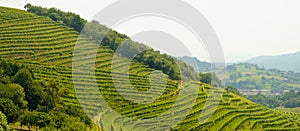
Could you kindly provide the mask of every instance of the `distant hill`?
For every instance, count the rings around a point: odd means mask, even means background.
[[[227,86],[233,86],[239,89],[240,93],[249,99],[262,105],[272,108],[277,108],[282,109],[281,106],[287,108],[294,108],[300,106],[300,100],[299,102],[300,96],[300,73],[296,73],[291,71],[284,71],[276,69],[266,69],[260,66],[246,63],[242,63],[238,64],[227,66],[226,83]],[[297,111],[295,110],[289,110],[292,111]]]
[[[274,68],[287,71],[289,70],[291,71],[300,72],[300,62],[299,64],[300,58],[300,52],[296,52],[298,53],[284,54],[285,55],[270,56],[261,56],[255,57],[249,60],[250,63],[255,64],[262,65],[267,68]]]
[[[250,95],[255,94],[255,91],[251,93],[251,90],[257,90],[259,91],[266,90],[265,94],[277,94],[277,93],[281,94],[286,90],[299,90],[300,84],[300,73],[297,73],[289,71],[284,71],[276,69],[266,69],[260,66],[252,64],[245,63],[241,63],[239,64],[234,64],[226,67],[226,72],[227,70],[226,77],[226,85],[234,86],[235,87],[241,90],[242,94]]]
[[[182,56],[184,57],[178,57],[179,60],[181,60],[190,65],[195,68],[193,69],[198,72],[207,72],[211,71],[211,64],[207,62],[198,60],[196,57]]]

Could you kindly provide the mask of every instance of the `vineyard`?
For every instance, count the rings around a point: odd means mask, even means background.
[[[136,62],[131,62],[127,59],[118,56],[114,56],[114,51],[106,47],[99,47],[95,45],[89,40],[79,36],[77,32],[61,23],[55,22],[49,18],[36,16],[25,11],[4,7],[0,7],[0,58],[17,63],[23,64],[32,69],[35,75],[35,79],[41,81],[48,81],[52,79],[58,80],[69,93],[65,95],[62,99],[65,104],[77,107],[83,106],[86,112],[104,131],[115,130],[125,131],[130,130],[207,130],[215,131],[220,130],[300,130],[300,114],[285,112],[267,108],[252,102],[240,96],[231,93],[220,88],[211,87],[207,84],[196,82],[183,82],[171,80],[165,75],[158,71]],[[100,93],[89,90],[94,84],[89,78],[94,76],[87,76],[84,70],[75,73],[86,76],[79,81],[73,81],[72,73],[72,67],[88,65],[93,57],[93,52],[97,52],[95,60],[95,76],[98,88],[108,104],[112,109],[108,110],[104,109],[101,104],[97,104],[97,98]],[[164,123],[159,120],[140,123],[121,118],[124,116],[142,120],[153,118],[162,115],[181,120],[176,127],[169,127],[161,125],[157,126],[158,123]],[[118,92],[120,90],[127,96],[134,98],[149,99],[153,96],[159,96],[159,98],[152,102],[144,104],[138,104],[123,98]],[[186,97],[179,97],[180,92],[186,88],[194,88],[198,92],[186,92]],[[80,48],[86,50],[80,56],[73,58],[75,48]],[[175,103],[176,109],[172,113],[168,112]],[[141,91],[138,94],[130,90],[131,86],[136,90]],[[78,65],[72,65],[74,60],[79,61]],[[112,111],[117,112],[123,116],[115,115]],[[79,88],[74,89],[74,84],[79,85]],[[196,100],[188,99],[196,95]],[[209,97],[218,94],[217,98]],[[151,89],[151,92],[142,93]],[[187,115],[182,114],[188,110]],[[115,85],[119,86],[117,91]],[[129,78],[129,82],[125,81]],[[77,97],[81,98],[79,101]]]

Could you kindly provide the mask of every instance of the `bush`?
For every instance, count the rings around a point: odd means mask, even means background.
[[[11,123],[16,122],[19,116],[19,108],[15,105],[14,104],[12,100],[5,98],[0,98],[0,111],[6,115],[8,123]]]
[[[12,100],[14,104],[18,106],[19,108],[24,109],[27,107],[27,101],[25,101],[25,95],[23,87],[22,87],[18,84],[0,84],[0,98],[7,98]]]
[[[21,117],[21,126],[25,125],[29,127],[29,129],[33,126],[37,127],[38,128],[42,128],[47,126],[51,122],[51,118],[50,115],[47,114],[43,112],[39,112],[33,111],[35,112],[26,112],[24,116]]]
[[[0,131],[4,131],[9,130],[8,124],[6,118],[6,117],[0,110]]]

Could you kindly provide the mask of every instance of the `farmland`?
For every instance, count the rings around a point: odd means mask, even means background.
[[[69,90],[69,93],[60,98],[64,104],[74,107],[83,108],[89,117],[104,131],[113,130],[171,130],[208,130],[300,130],[300,118],[299,114],[286,112],[268,108],[255,103],[235,94],[218,87],[212,87],[207,84],[195,81],[182,81],[169,79],[168,76],[159,71],[137,62],[132,62],[125,58],[118,56],[114,56],[114,51],[107,47],[103,46],[97,46],[90,40],[82,37],[74,30],[65,26],[63,23],[52,21],[50,18],[37,16],[28,12],[10,8],[0,7],[0,57],[4,60],[25,65],[30,68],[33,72],[37,81],[49,81],[53,79],[57,80],[65,90]],[[160,96],[155,101],[144,104],[140,104],[127,100],[119,94],[120,89],[124,94],[123,95],[146,100],[153,96]],[[76,67],[93,64],[95,62],[94,76],[91,75],[84,70],[80,70],[73,72]],[[102,95],[111,109],[104,108],[103,105],[97,103],[98,95]],[[166,126],[168,122],[174,119],[183,120],[173,127]],[[161,116],[162,115],[167,116],[165,120],[157,119],[150,121],[146,120]],[[84,77],[76,81],[73,77],[74,73]],[[80,48],[82,52],[74,56],[74,49]],[[123,118],[124,116],[144,121],[133,121]],[[187,91],[183,97],[179,96],[184,89],[192,89]],[[136,90],[140,91],[141,93],[132,92],[131,86]],[[95,76],[96,86],[91,80]],[[94,86],[98,87],[98,92],[94,92]],[[96,51],[95,61],[91,62]],[[143,92],[151,89],[151,92],[143,93]],[[74,61],[80,61],[75,64]],[[75,89],[73,85],[77,85]],[[172,108],[172,112],[168,111]],[[195,97],[196,99],[189,99]]]

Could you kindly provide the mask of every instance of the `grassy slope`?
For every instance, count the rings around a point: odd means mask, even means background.
[[[35,16],[26,12],[14,9],[0,7],[0,57],[12,61],[25,64],[32,68],[35,74],[37,80],[45,81],[53,78],[58,80],[66,90],[71,90],[72,92],[61,99],[67,104],[75,106],[81,106],[76,99],[75,92],[73,88],[72,73],[71,69],[73,52],[78,36],[76,32],[47,18]],[[300,118],[298,114],[283,112],[266,108],[252,102],[242,97],[230,93],[218,88],[213,88],[206,84],[192,82],[187,85],[194,85],[194,88],[198,88],[200,92],[192,92],[198,96],[194,106],[189,114],[175,129],[182,130],[208,129],[209,130],[254,130],[291,129],[300,130]],[[128,72],[123,68],[130,64],[131,84],[140,89],[149,87],[148,76],[152,70],[138,63],[131,63],[122,58],[117,58],[118,63],[111,66],[111,60],[113,53],[110,49],[101,46],[98,51],[96,62],[96,73],[98,85],[111,107],[122,114],[136,118],[141,118],[154,117],[168,110],[177,99],[177,82],[168,80],[168,86],[162,96],[153,103],[141,105],[128,102],[120,97],[113,86],[112,79],[111,68],[115,69],[119,72],[112,72],[117,74],[121,79]],[[118,130],[122,129],[124,130],[129,129],[140,130],[140,126],[147,123],[140,123],[131,127],[127,126],[126,121],[118,121],[118,116],[110,116],[109,111],[103,111],[103,114],[93,114],[102,105],[96,105],[88,100],[97,96],[89,95],[84,104],[88,107],[87,113],[92,116],[101,115],[94,118],[100,118],[99,122],[103,125],[104,130],[109,130],[113,129]],[[208,96],[210,88],[215,93],[222,93],[220,101],[213,99],[209,102],[209,106],[204,106]],[[188,106],[184,104],[192,101],[187,97],[180,100],[177,112],[184,111]],[[198,118],[204,118],[208,115],[212,115],[205,123],[199,124]],[[84,79],[80,82],[83,86],[82,89],[90,84],[89,79]],[[79,42],[80,46],[86,46],[85,42],[91,42],[80,37]],[[153,123],[146,126],[150,130],[157,128]],[[164,85],[158,83],[152,88],[158,89]],[[211,107],[218,106],[216,112],[210,112]],[[121,90],[127,90],[129,87],[124,83]],[[184,116],[176,115],[173,117],[184,118]],[[137,95],[130,92],[127,94],[133,96]],[[89,58],[88,51],[84,57]],[[202,111],[207,113],[200,117]],[[88,94],[93,92],[81,92]],[[84,47],[87,48],[93,49],[93,47]],[[116,82],[122,83],[122,80]],[[89,64],[84,62],[81,64]]]

